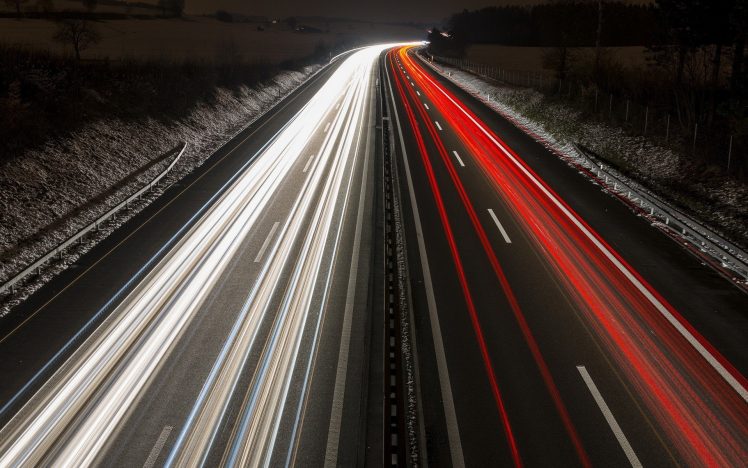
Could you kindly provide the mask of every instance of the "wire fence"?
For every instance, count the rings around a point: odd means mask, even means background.
[[[622,128],[629,134],[644,136],[655,143],[696,159],[743,180],[748,180],[748,135],[733,134],[720,130],[709,129],[698,123],[683,125],[671,109],[639,102],[624,95],[608,92],[589,82],[571,78],[559,79],[550,71],[515,70],[478,63],[462,58],[431,56],[432,60],[456,67],[482,77],[512,85],[535,89],[550,97],[569,103],[593,119]]]

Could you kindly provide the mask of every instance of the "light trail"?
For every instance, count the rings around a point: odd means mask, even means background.
[[[247,241],[293,173],[304,175],[289,213],[274,226],[257,258],[261,266],[256,279],[193,408],[186,426],[176,428],[180,435],[169,455],[169,463],[196,466],[206,462],[231,399],[236,397],[239,378],[246,369],[250,352],[262,345],[263,351],[248,392],[242,390],[237,398],[246,400],[223,462],[266,463],[270,460],[294,372],[302,338],[311,329],[314,342],[320,327],[307,327],[314,312],[321,314],[330,279],[326,274],[332,267],[349,197],[369,108],[372,99],[373,75],[379,53],[389,46],[377,46],[359,50],[344,61],[327,82],[223,194],[21,410],[0,432],[0,466],[38,465],[92,466],[142,397],[212,291],[216,288],[241,245]],[[273,323],[268,339],[260,342],[259,331],[268,320]],[[309,154],[317,154],[310,166],[300,171]]]
[[[630,266],[535,174],[514,151],[484,124],[451,92],[432,78],[403,48],[398,53],[401,62],[436,109],[441,113],[505,202],[547,260],[597,337],[626,376],[636,394],[645,404],[669,446],[675,447],[686,464],[735,466],[745,465],[748,458],[748,409],[745,398],[745,379],[702,337]],[[444,151],[443,160],[467,210],[474,210],[451,160]],[[496,269],[499,280],[504,282],[491,242],[484,244],[484,250]],[[437,146],[441,145],[439,132],[432,131]],[[475,223],[476,232],[482,237],[482,225]],[[428,115],[421,120],[429,127]]]

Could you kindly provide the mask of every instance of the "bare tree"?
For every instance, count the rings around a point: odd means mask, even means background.
[[[185,0],[159,0],[157,5],[161,8],[163,16],[182,17],[185,7]]]
[[[98,2],[97,0],[82,0],[82,3],[85,8],[90,12],[91,12],[97,8]]]
[[[44,13],[49,13],[53,11],[54,9],[54,5],[53,0],[38,0],[37,3],[37,8]]]
[[[20,20],[22,16],[21,7],[24,4],[28,2],[28,0],[5,0],[5,3],[10,6],[14,7],[16,11],[17,19]]]
[[[84,19],[71,19],[61,20],[58,24],[58,29],[54,37],[55,40],[63,44],[69,45],[73,47],[77,61],[80,60],[82,51],[86,49],[91,45],[99,42],[101,38],[94,26]]]

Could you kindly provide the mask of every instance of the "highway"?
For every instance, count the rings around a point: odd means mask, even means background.
[[[437,73],[408,46],[389,51],[384,62],[398,176],[407,226],[407,245],[426,443],[429,463],[434,466],[745,466],[748,462],[748,385],[744,376],[748,365],[748,302],[746,295],[614,198],[606,194],[539,143]]]
[[[17,307],[0,325],[0,466],[400,466],[406,438],[403,406],[416,408],[422,466],[748,466],[748,295],[515,126],[449,81],[418,56],[414,45],[378,45],[350,51],[336,59],[70,267]],[[411,301],[412,343],[396,342],[394,297],[384,286],[394,284],[390,216],[397,208],[404,221],[407,298]],[[417,401],[406,401],[397,363],[412,348]]]
[[[359,412],[364,363],[366,329],[371,267],[376,116],[376,84],[381,46],[358,50],[341,57],[146,209],[66,272],[25,302],[4,325],[0,341],[1,402],[0,466],[189,466],[295,464],[321,466],[351,463],[357,456],[363,417]]]

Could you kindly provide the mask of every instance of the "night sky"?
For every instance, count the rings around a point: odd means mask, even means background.
[[[214,12],[219,9],[250,14],[273,16],[321,16],[394,21],[437,21],[465,8],[474,9],[486,6],[502,4],[529,4],[538,2],[531,0],[492,1],[488,0],[270,0],[253,1],[249,0],[187,0],[187,10],[194,13]]]

